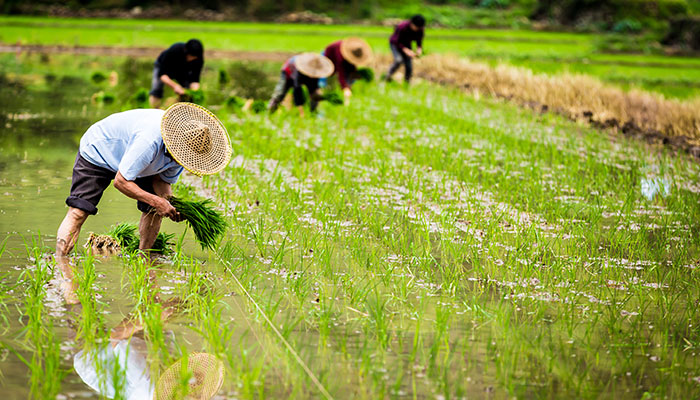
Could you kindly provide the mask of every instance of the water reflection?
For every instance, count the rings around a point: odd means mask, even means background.
[[[110,331],[109,340],[104,344],[86,343],[83,348],[73,356],[73,366],[77,374],[88,387],[106,398],[123,398],[131,400],[146,399],[173,399],[177,398],[210,399],[217,393],[223,384],[224,374],[223,362],[211,354],[203,353],[191,353],[176,361],[156,377],[152,374],[158,371],[157,360],[149,359],[149,346],[154,346],[143,339],[144,324],[136,316],[132,315],[127,317]],[[183,303],[178,297],[162,303],[161,321],[165,323],[181,312]],[[175,337],[171,335],[166,347],[174,348]]]

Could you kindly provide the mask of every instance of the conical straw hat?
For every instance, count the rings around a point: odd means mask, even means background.
[[[334,66],[331,60],[321,54],[315,53],[302,53],[294,57],[294,64],[299,72],[311,78],[325,78],[334,73]]]
[[[173,158],[187,170],[197,175],[206,175],[215,173],[220,171],[229,163],[232,152],[229,136],[221,121],[212,113],[203,107],[192,103],[180,102],[174,104],[167,109],[161,121],[161,132],[166,148]]]
[[[188,399],[199,400],[207,400],[212,398],[219,390],[223,384],[224,376],[224,363],[213,355],[205,353],[191,353],[187,358],[186,372],[182,370],[185,365],[185,359],[184,358],[176,362],[167,369],[159,378],[154,396],[154,400]],[[182,378],[190,376],[186,394],[181,392]]]
[[[342,55],[345,60],[357,67],[362,67],[368,65],[371,61],[373,57],[372,49],[366,41],[360,38],[354,37],[349,37],[341,41],[340,50]]]

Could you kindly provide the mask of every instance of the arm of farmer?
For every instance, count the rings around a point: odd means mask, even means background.
[[[146,203],[154,207],[159,215],[168,217],[172,219],[176,219],[178,214],[174,207],[164,198],[141,189],[134,181],[143,170],[153,161],[155,156],[158,152],[158,143],[141,140],[135,140],[129,147],[124,154],[120,162],[114,182],[114,186],[121,192],[129,197]]]
[[[173,80],[167,75],[163,74],[160,78],[163,83],[169,86],[173,89],[175,93],[179,95],[183,95],[185,93],[185,89],[179,84]]]
[[[153,184],[154,192],[159,196],[168,199],[173,196],[172,189],[172,184],[176,183],[184,168],[181,166],[174,166],[156,176],[153,177]],[[178,213],[176,217],[171,217],[172,220],[176,222],[180,222],[184,220],[184,216]]]
[[[148,204],[155,208],[158,214],[172,219],[176,222],[179,218],[179,214],[175,208],[171,205],[169,201],[164,198],[154,194],[149,193],[140,188],[133,180],[128,180],[123,176],[121,172],[117,172],[114,182],[114,186],[121,192],[130,198],[138,200]]]
[[[347,106],[349,102],[352,92],[350,88],[350,85],[347,79],[347,73],[342,66],[338,70],[338,76],[339,82],[342,88],[344,96],[344,104]]]
[[[403,49],[402,49],[405,55],[411,58],[415,57],[416,55],[416,53],[414,51],[407,47],[403,47]]]
[[[202,60],[198,60],[194,62],[197,64],[193,67],[193,68],[190,80],[191,80],[191,82],[189,86],[189,89],[194,90],[199,90],[200,88],[200,80],[201,70],[203,66],[203,62]]]
[[[425,32],[421,31],[416,40],[416,51],[415,53],[417,56],[421,56],[423,52],[422,45],[424,34],[424,33]]]

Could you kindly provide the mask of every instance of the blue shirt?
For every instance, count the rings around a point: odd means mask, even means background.
[[[167,154],[160,130],[161,120],[165,111],[157,109],[135,109],[111,115],[92,125],[82,137],[80,143],[80,155],[92,164],[120,173],[127,180],[132,181],[137,178],[158,175],[167,183],[176,183],[184,168]]]

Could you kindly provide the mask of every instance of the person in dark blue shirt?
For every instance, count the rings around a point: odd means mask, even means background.
[[[164,85],[170,86],[177,95],[184,95],[186,89],[196,90],[200,88],[200,76],[204,61],[202,43],[196,39],[191,39],[185,43],[179,42],[174,44],[160,54],[154,64],[152,83],[150,94],[150,105],[154,108],[159,108],[162,101]]]

